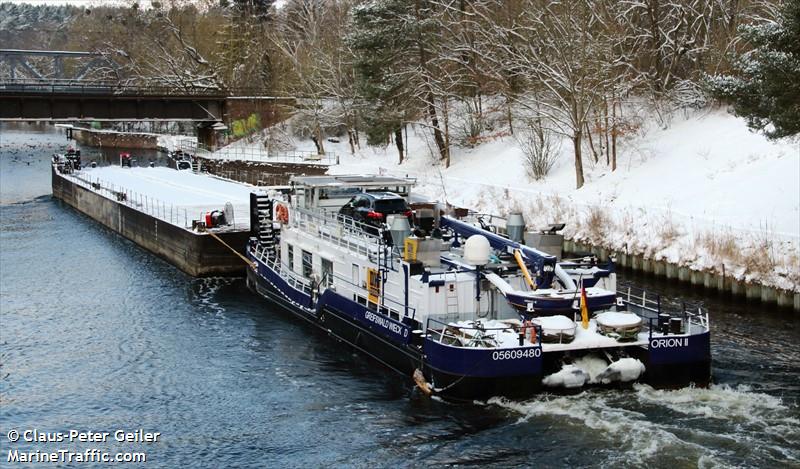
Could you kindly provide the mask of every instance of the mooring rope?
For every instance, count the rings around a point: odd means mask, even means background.
[[[233,252],[247,264],[255,269],[257,269],[256,263],[248,259],[228,244],[218,236],[210,231],[206,231],[206,233],[218,241]]]

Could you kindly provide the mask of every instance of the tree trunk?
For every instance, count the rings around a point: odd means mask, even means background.
[[[445,155],[445,168],[449,168],[450,164],[450,149],[449,142],[450,144],[449,135],[449,113],[448,109],[447,98],[445,98],[443,112],[445,132],[444,131],[446,157]]]
[[[617,130],[616,107],[617,103],[613,100],[611,109],[612,113],[612,124],[611,133],[612,144],[611,159],[611,167],[612,171],[615,171],[617,167]]]
[[[321,155],[324,154],[321,144],[319,141],[318,137],[315,135],[311,135],[311,139],[315,145],[317,152],[317,154]]]
[[[348,129],[347,134],[348,132],[348,142],[350,147],[351,153],[352,154],[356,153],[355,152],[354,132],[353,129]]]
[[[506,102],[506,108],[507,118],[509,129],[510,135],[514,135],[513,121],[511,103],[509,99],[507,99]]]
[[[325,152],[323,144],[323,139],[321,126],[317,123],[315,130],[315,135],[311,137],[314,142],[317,149],[317,153],[324,156]]]
[[[610,150],[609,135],[610,131],[609,126],[609,116],[608,101],[607,97],[604,97],[604,117],[605,123],[604,128],[605,144],[605,148],[606,164],[609,165],[610,163]]]
[[[584,125],[589,142],[589,145],[592,152],[593,158],[596,164],[599,160],[599,157],[597,152],[594,146],[592,137],[592,133],[588,126],[588,122],[587,121]]]
[[[433,92],[429,89],[427,93],[428,95],[428,110],[431,121],[431,126],[433,127],[434,135],[434,139],[440,154],[440,159],[447,159],[447,154],[446,147],[442,132],[440,128],[437,114],[435,106]]]
[[[434,139],[440,154],[440,159],[445,159],[447,155],[445,143],[439,124],[435,104],[435,98],[428,76],[424,76],[424,81],[423,96],[428,108],[428,112],[434,132]],[[419,55],[419,64],[422,71],[427,70],[427,52],[422,38],[418,37],[416,39]],[[420,5],[420,0],[417,0],[414,5],[415,13],[415,18],[419,21],[421,20]]]
[[[404,160],[404,145],[403,141],[402,128],[398,127],[394,132],[395,136],[395,143],[398,150],[399,155],[399,159],[398,164],[402,164]]]
[[[582,130],[579,128],[574,131],[573,138],[574,152],[575,158],[576,180],[576,188],[579,189],[584,185],[584,178],[582,160],[581,144],[582,140]]]

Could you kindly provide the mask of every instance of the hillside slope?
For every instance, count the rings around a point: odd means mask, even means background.
[[[584,157],[587,184],[576,191],[571,145],[563,141],[561,155],[550,174],[542,181],[531,181],[526,174],[523,153],[514,137],[501,137],[472,148],[453,148],[451,168],[443,169],[433,156],[433,144],[420,125],[408,128],[408,158],[399,166],[395,147],[378,148],[364,146],[353,156],[346,142],[325,142],[326,150],[340,155],[341,163],[330,172],[407,175],[419,178],[418,192],[456,205],[496,214],[505,214],[512,210],[522,210],[531,228],[558,221],[568,224],[564,234],[573,239],[683,264],[699,270],[708,269],[732,273],[741,279],[760,282],[788,290],[800,291],[800,141],[771,142],[761,135],[750,132],[743,121],[722,110],[684,112],[674,117],[668,127],[659,127],[647,119],[637,134],[619,143],[618,169],[612,173],[604,162],[594,163],[587,153]],[[298,150],[314,150],[311,141],[295,142]]]

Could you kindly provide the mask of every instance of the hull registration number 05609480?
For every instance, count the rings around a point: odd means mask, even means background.
[[[492,359],[496,361],[503,360],[508,360],[526,358],[536,358],[540,357],[542,352],[540,348],[530,348],[522,350],[520,349],[506,350],[501,350],[493,352]]]

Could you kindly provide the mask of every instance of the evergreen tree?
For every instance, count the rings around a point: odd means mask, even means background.
[[[768,138],[775,139],[800,134],[800,0],[790,0],[785,3],[778,21],[745,25],[740,28],[740,37],[750,43],[753,48],[739,57],[734,64],[737,76],[717,75],[709,79],[710,89],[715,97],[731,102],[735,114],[745,118],[750,129],[763,131]]]
[[[356,56],[355,66],[359,79],[359,88],[369,107],[363,114],[367,127],[368,144],[382,144],[388,142],[393,134],[402,161],[404,153],[401,130],[403,123],[415,117],[414,109],[424,109],[433,132],[436,145],[443,159],[447,154],[446,144],[440,128],[431,81],[430,47],[436,42],[437,33],[430,4],[424,0],[375,0],[365,2],[353,9],[353,31],[347,39]]]

